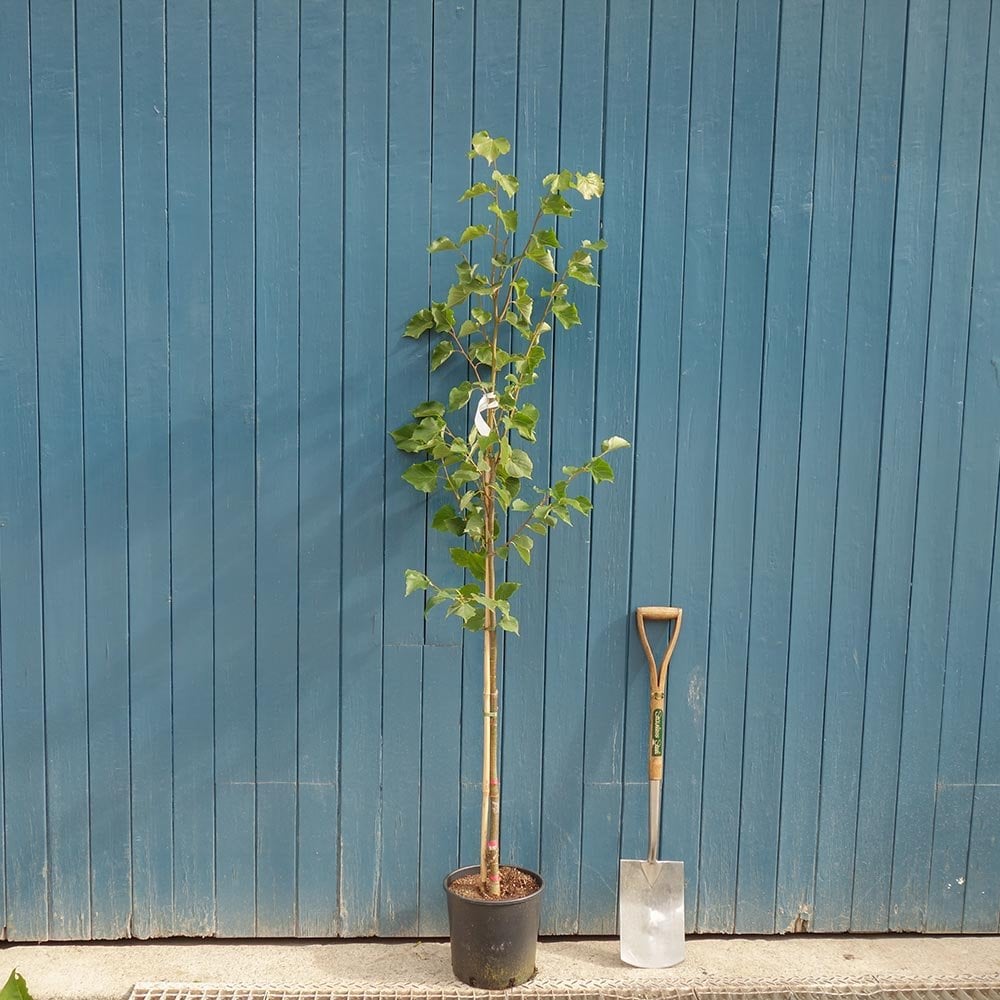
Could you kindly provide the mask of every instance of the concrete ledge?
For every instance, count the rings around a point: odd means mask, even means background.
[[[761,1000],[790,997],[817,1000],[844,996],[922,1000],[1000,1000],[1000,937],[802,936],[775,938],[690,938],[685,963],[668,970],[640,970],[621,965],[617,939],[549,939],[540,944],[536,979],[506,995],[544,1000],[574,996],[588,1000]],[[456,1000],[497,995],[464,987],[452,978],[446,942],[265,942],[173,941],[152,943],[5,945],[0,952],[0,969],[18,968],[36,1000],[209,1000]]]

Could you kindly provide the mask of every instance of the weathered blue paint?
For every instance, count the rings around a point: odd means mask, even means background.
[[[169,293],[166,156],[165,27],[163,5],[143,1],[122,8],[123,193],[125,302],[126,444],[128,532],[128,572],[131,813],[132,935],[149,938],[173,932],[173,829],[171,583],[170,550],[170,368],[168,298]]]
[[[304,936],[328,936],[335,933],[336,866],[330,863],[330,832],[337,824],[339,728],[338,704],[341,566],[340,505],[335,498],[340,494],[341,410],[330,402],[330,386],[340,384],[341,354],[329,348],[331,338],[340,339],[343,319],[340,308],[343,242],[330,236],[342,230],[343,137],[339,128],[343,113],[343,13],[334,5],[312,0],[301,7],[299,338],[300,342],[299,405],[299,496],[298,775],[297,934]]]
[[[912,930],[995,932],[1000,928],[1000,337],[1000,41],[991,0],[564,2],[101,0],[89,6],[23,0],[0,9],[0,756],[0,917],[8,939],[444,934],[443,874],[474,859],[479,839],[480,643],[401,594],[404,567],[450,572],[426,502],[398,479],[406,464],[384,433],[453,376],[426,373],[426,352],[398,338],[408,313],[449,284],[451,261],[420,256],[428,237],[466,226],[472,210],[456,194],[489,171],[462,156],[475,128],[508,135],[525,192],[551,167],[602,168],[608,191],[559,225],[564,243],[605,235],[599,287],[578,295],[583,325],[552,342],[556,365],[536,387],[547,442],[531,450],[539,476],[576,461],[611,432],[634,440],[590,523],[562,532],[511,576],[525,585],[520,638],[504,647],[505,857],[541,869],[549,884],[543,929],[551,933],[614,933],[617,859],[645,851],[646,665],[634,638],[634,605],[672,602],[686,610],[669,688],[662,856],[685,861],[689,931]]]
[[[939,158],[926,155],[926,149],[937,145],[941,126],[941,104],[930,95],[939,95],[943,85],[948,12],[945,5],[921,2],[911,4],[906,54],[909,82],[905,90],[901,125],[896,220],[884,410],[893,416],[883,425],[873,576],[871,626],[868,638],[868,660],[851,921],[887,930],[906,653],[916,502],[917,465],[919,460],[921,401],[925,368]]]
[[[91,834],[92,843],[104,845],[91,853],[91,937],[118,938],[127,932],[131,911],[129,795],[129,736],[127,724],[129,684],[127,598],[128,563],[125,444],[125,380],[122,211],[122,172],[104,165],[121,163],[121,62],[118,3],[107,0],[78,23],[78,111],[80,200],[95,208],[80,215],[81,293],[83,363],[84,465],[88,492],[102,501],[88,504],[86,512],[88,734]]]
[[[213,4],[211,48],[212,163],[212,370],[213,508],[215,800],[217,830],[227,834],[215,837],[215,933],[245,937],[255,932],[256,866],[255,650],[254,609],[255,535],[255,423],[254,338],[246,333],[253,330],[256,298],[254,275],[254,21],[252,7],[234,0]],[[306,791],[299,796],[300,838],[307,841],[312,828],[312,799]],[[309,687],[307,672],[313,661],[300,653],[300,684]],[[310,591],[304,585],[299,600],[308,615]],[[302,563],[309,566],[310,554],[304,547]]]

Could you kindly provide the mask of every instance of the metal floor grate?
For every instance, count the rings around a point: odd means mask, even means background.
[[[701,978],[659,983],[610,980],[560,982],[548,979],[505,991],[485,991],[463,986],[433,987],[415,984],[370,984],[350,982],[305,987],[192,983],[139,983],[128,1000],[466,1000],[501,996],[515,1000],[712,1000],[842,1000],[848,996],[870,1000],[1000,1000],[1000,973],[991,981],[952,978],[909,980],[868,977],[826,980],[821,984],[810,984],[800,980],[772,981]]]

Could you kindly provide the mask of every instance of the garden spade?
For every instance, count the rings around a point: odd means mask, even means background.
[[[662,968],[677,964],[684,959],[684,884],[683,861],[658,861],[663,763],[665,694],[668,666],[679,636],[682,620],[682,609],[669,607],[639,607],[636,612],[637,628],[649,665],[650,694],[649,757],[649,846],[646,860],[620,860],[619,926],[621,959],[630,965],[646,968]],[[672,634],[662,661],[658,669],[645,630],[645,620],[673,622]]]

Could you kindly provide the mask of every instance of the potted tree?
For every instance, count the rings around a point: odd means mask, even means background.
[[[453,364],[457,378],[446,399],[421,401],[412,411],[413,420],[391,432],[398,449],[421,457],[402,476],[418,491],[446,496],[431,521],[434,528],[455,538],[449,552],[454,565],[468,574],[468,582],[448,586],[415,569],[405,570],[405,593],[424,592],[427,612],[440,605],[467,630],[483,634],[483,750],[480,864],[452,872],[446,877],[453,970],[459,979],[473,986],[500,989],[524,983],[534,974],[542,878],[526,869],[500,865],[500,768],[498,756],[498,632],[518,634],[519,626],[512,609],[518,585],[498,572],[512,555],[530,564],[534,538],[591,511],[591,501],[580,485],[613,481],[608,454],[629,444],[619,436],[603,440],[599,453],[577,466],[564,466],[562,478],[543,487],[531,486],[533,461],[519,443],[535,442],[540,410],[526,399],[546,357],[545,342],[556,324],[567,330],[580,323],[577,307],[569,300],[572,281],[595,286],[594,255],[605,248],[603,240],[587,240],[567,254],[562,253],[553,222],[574,213],[567,196],[589,199],[603,194],[603,180],[597,174],[562,171],[547,175],[531,227],[519,236],[518,179],[495,165],[510,148],[508,140],[481,131],[472,137],[470,158],[481,157],[492,170],[491,181],[474,183],[460,198],[486,207],[481,218],[455,237],[441,236],[430,244],[427,252],[456,254],[456,277],[444,301],[434,301],[411,316],[403,335],[418,340],[429,334],[437,339],[430,353],[430,371]],[[472,427],[463,416],[474,405]],[[472,262],[477,255],[489,263]]]

